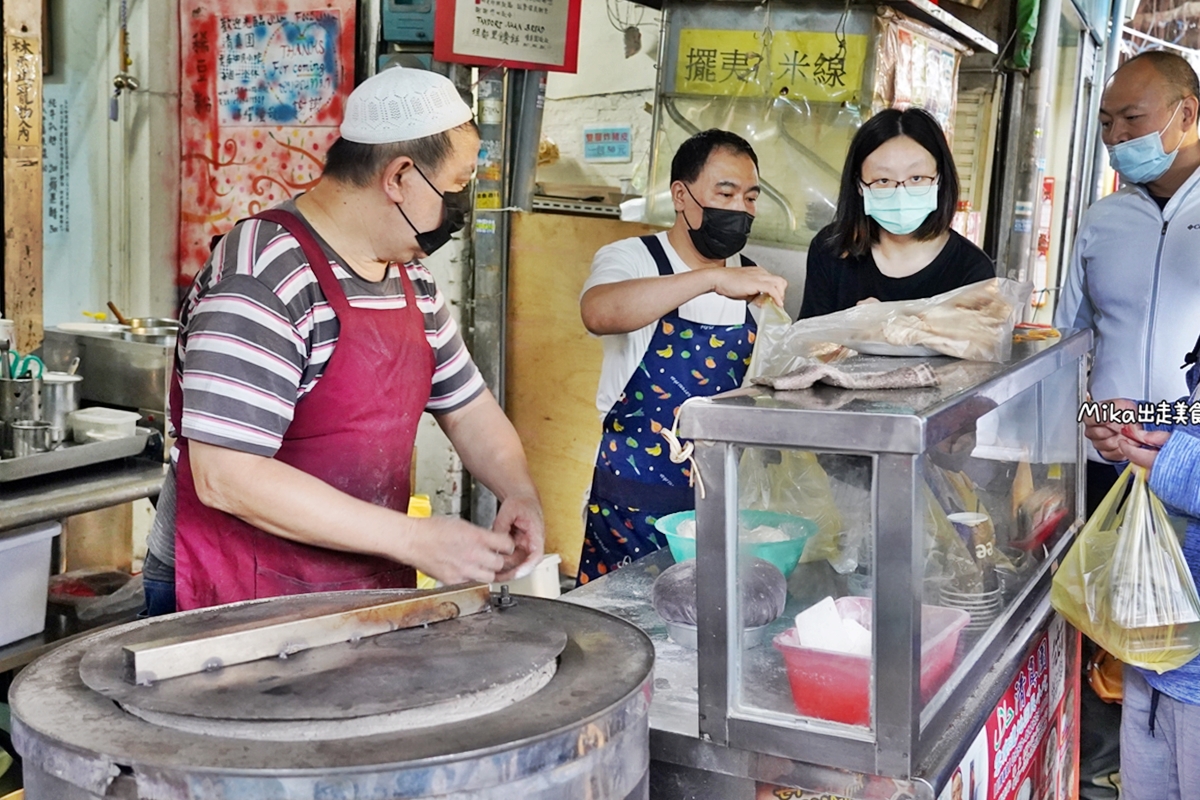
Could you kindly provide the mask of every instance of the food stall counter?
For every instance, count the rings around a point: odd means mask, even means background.
[[[1070,332],[1058,340],[1018,344],[1005,364],[926,359],[941,380],[935,388],[861,391],[821,387],[788,393],[749,389],[682,405],[679,433],[695,443],[695,469],[702,485],[687,533],[677,520],[660,519],[659,529],[671,547],[598,579],[563,598],[626,618],[652,637],[658,658],[651,718],[651,797],[1009,800],[1064,796],[1077,771],[1079,636],[1049,608],[1049,579],[1082,523],[1082,438],[1076,419],[1083,392],[1090,335]],[[663,620],[655,580],[692,559],[696,649],[687,649]],[[786,601],[763,633],[743,616],[747,568],[763,570],[764,558],[786,586]],[[790,562],[767,552],[778,547],[795,549]],[[843,627],[860,638],[839,640]],[[829,642],[812,639],[834,629]]]

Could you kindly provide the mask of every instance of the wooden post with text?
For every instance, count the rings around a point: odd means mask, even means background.
[[[42,181],[42,24],[43,0],[3,0],[4,46],[3,187],[4,256],[3,263],[3,313],[17,323],[17,341],[12,345],[21,352],[30,352],[40,345],[42,337],[43,186]]]

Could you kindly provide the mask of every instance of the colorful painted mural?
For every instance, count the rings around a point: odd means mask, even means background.
[[[355,0],[185,0],[181,5],[181,191],[179,285],[186,286],[207,260],[212,237],[228,230],[237,220],[278,203],[309,188],[319,178],[326,149],[336,138],[345,99],[354,83]]]

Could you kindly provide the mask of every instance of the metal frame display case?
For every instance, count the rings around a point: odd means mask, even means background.
[[[1083,439],[1076,415],[1084,398],[1090,332],[1064,333],[1063,339],[1015,344],[1011,359],[1005,364],[929,359],[942,378],[936,388],[851,392],[822,386],[794,393],[752,389],[685,403],[680,410],[679,433],[695,443],[695,464],[705,489],[697,492],[697,533],[699,727],[701,739],[716,745],[887,778],[922,777],[939,786],[938,767],[954,759],[964,734],[996,701],[1026,645],[1026,635],[1046,618],[1049,580],[1083,520]],[[892,654],[885,660],[871,658],[870,722],[864,726],[825,721],[758,700],[742,689],[756,667],[742,649],[737,573],[739,556],[739,464],[748,450],[798,450],[870,464],[870,479],[862,505],[869,504],[868,570],[863,591],[873,596],[872,653]],[[921,691],[922,605],[928,602],[925,480],[929,453],[968,428],[974,433],[993,410],[1000,415],[999,429],[1021,435],[1021,460],[1046,467],[1066,501],[1053,532],[1028,559],[1019,581],[1009,586],[1005,605],[986,628],[960,643],[952,671],[936,692],[924,698]],[[778,660],[779,654],[767,645],[753,658]]]

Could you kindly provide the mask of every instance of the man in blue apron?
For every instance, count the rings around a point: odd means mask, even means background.
[[[787,283],[740,256],[752,225],[760,192],[757,157],[748,142],[733,133],[712,129],[693,136],[678,149],[671,166],[671,194],[676,214],[674,226],[664,233],[619,241],[598,250],[581,297],[581,318],[590,332],[603,338],[604,356],[596,405],[603,415],[603,433],[593,476],[578,582],[583,584],[660,548],[653,523],[662,515],[695,508],[689,465],[672,463],[662,431],[671,431],[679,405],[692,396],[711,396],[740,386],[750,359],[756,327],[748,302],[764,294],[782,306]]]

